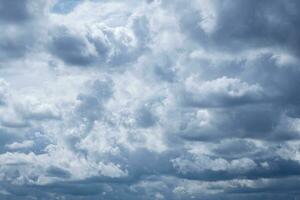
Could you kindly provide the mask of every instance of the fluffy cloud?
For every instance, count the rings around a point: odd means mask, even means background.
[[[209,81],[202,83],[195,77],[188,77],[185,84],[187,94],[183,96],[188,97],[185,101],[190,101],[190,104],[201,107],[220,106],[226,106],[244,104],[249,103],[252,101],[257,101],[261,99],[262,92],[262,88],[258,85],[249,85],[246,83],[242,82],[238,79],[232,78],[222,77],[215,80]]]
[[[0,2],[0,28],[5,30],[0,38],[0,199],[200,199],[297,199],[299,195],[300,157],[300,96],[297,90],[300,84],[299,57],[299,3],[292,1],[200,0],[185,1],[181,0],[123,1],[48,1],[4,1]]]

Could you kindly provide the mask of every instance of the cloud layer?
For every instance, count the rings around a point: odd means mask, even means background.
[[[156,199],[177,200],[197,199],[216,200],[253,199],[292,200],[300,198],[300,96],[298,90],[300,85],[299,46],[300,3],[296,1],[264,0],[190,0],[100,1],[96,0],[90,1],[12,1],[0,0],[0,27],[3,32],[0,37],[0,199],[59,199],[63,200],[74,199],[110,199]]]

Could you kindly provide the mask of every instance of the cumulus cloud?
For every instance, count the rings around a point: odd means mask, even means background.
[[[232,105],[245,104],[249,102],[261,99],[262,92],[262,88],[258,85],[249,85],[246,83],[242,82],[238,79],[232,78],[222,77],[215,80],[209,81],[202,83],[195,77],[189,77],[185,82],[187,94],[183,96],[188,97],[186,101],[191,101],[190,104],[201,107],[220,106],[228,106]]]
[[[295,1],[264,0],[256,1],[199,0],[91,1],[0,1],[0,28],[4,31],[0,39],[0,199],[7,199],[150,199],[206,199],[210,200],[225,199],[297,199],[299,195],[300,159],[300,96],[298,90],[300,84],[299,57],[299,4]]]

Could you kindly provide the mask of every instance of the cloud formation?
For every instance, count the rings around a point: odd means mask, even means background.
[[[3,32],[0,39],[0,199],[85,199],[89,200],[98,199],[164,199],[169,200],[206,199],[210,200],[225,199],[250,199],[294,200],[299,198],[300,168],[300,96],[298,90],[300,85],[299,56],[299,3],[295,0],[286,1],[272,0],[237,1],[219,0],[195,0],[89,1],[11,1],[0,0],[0,27]]]

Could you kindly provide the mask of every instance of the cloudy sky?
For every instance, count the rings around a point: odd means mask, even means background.
[[[300,200],[300,1],[296,0],[88,0],[0,0],[0,199],[7,200],[191,200],[204,200]]]

